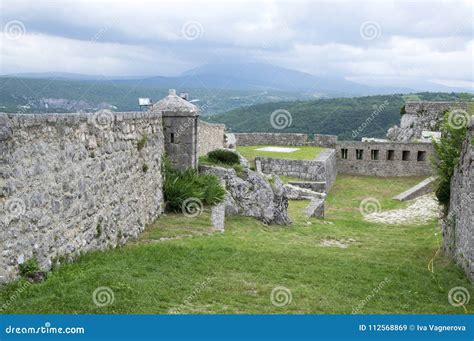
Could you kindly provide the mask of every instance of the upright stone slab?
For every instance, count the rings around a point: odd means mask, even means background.
[[[313,198],[310,203],[305,209],[305,214],[309,217],[315,217],[321,219],[325,218],[324,217],[324,204],[325,200],[320,198]]]

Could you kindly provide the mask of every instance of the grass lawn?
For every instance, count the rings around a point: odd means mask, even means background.
[[[188,218],[181,215],[169,214],[159,219],[146,230],[139,239],[121,248],[83,255],[76,262],[64,265],[51,273],[45,282],[28,286],[25,290],[17,290],[23,285],[21,281],[0,288],[0,302],[9,302],[6,313],[257,313],[337,313],[348,314],[358,307],[360,313],[464,313],[464,309],[448,304],[448,293],[451,288],[461,285],[472,292],[472,287],[460,268],[445,257],[440,250],[441,234],[436,221],[420,226],[389,226],[364,222],[359,211],[359,202],[366,197],[378,198],[383,210],[404,207],[404,203],[392,201],[391,197],[419,182],[421,178],[382,178],[339,175],[328,197],[326,220],[308,219],[302,213],[307,201],[290,202],[290,213],[294,222],[290,227],[267,226],[251,218],[233,217],[226,219],[226,232],[209,235],[209,212],[204,212],[200,217]],[[97,287],[108,287],[113,291],[114,299],[112,304],[102,307],[96,306],[91,298]],[[273,305],[270,298],[275,287],[286,287],[291,293],[291,302],[283,306]],[[320,246],[321,240],[349,240],[353,242],[346,248]],[[182,235],[187,238],[158,241],[162,237],[171,238]],[[466,309],[470,312],[474,311],[474,303],[469,303]],[[432,260],[433,272],[428,268]]]
[[[293,159],[304,160],[313,160],[326,148],[307,146],[288,146],[291,148],[298,148],[299,150],[292,152],[288,153],[282,152],[274,152],[262,151],[256,150],[261,148],[270,147],[270,146],[258,145],[260,146],[237,146],[237,151],[249,161],[253,166],[256,156],[275,158]]]

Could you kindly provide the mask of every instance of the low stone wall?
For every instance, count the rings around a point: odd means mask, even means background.
[[[316,134],[314,136],[313,142],[312,140],[309,144],[313,146],[320,147],[331,148],[335,148],[338,139],[337,135]]]
[[[308,137],[306,134],[280,133],[235,133],[236,143],[237,146],[269,145],[280,146],[303,146],[308,142]]]
[[[449,109],[453,109],[457,108],[458,109],[467,110],[468,107],[466,102],[445,102],[423,101],[410,101],[405,103],[405,110],[406,114],[418,115],[425,116],[437,116],[441,113]]]
[[[225,125],[223,124],[211,124],[201,120],[198,120],[198,156],[206,155],[209,152],[217,149],[221,149],[224,147]]]
[[[432,174],[432,171],[430,159],[433,152],[433,147],[431,143],[413,143],[391,142],[393,143],[379,142],[342,141],[337,143],[336,153],[337,157],[337,171],[341,173],[360,175],[389,176],[428,176]]]
[[[104,111],[93,114],[60,114],[22,115],[0,114],[0,244],[1,248],[0,267],[0,281],[7,281],[16,277],[19,264],[32,258],[38,259],[42,269],[48,269],[54,260],[60,257],[77,255],[85,251],[114,247],[139,234],[147,224],[160,215],[163,206],[161,164],[163,150],[162,115],[148,112],[118,113]]]
[[[470,280],[474,282],[474,176],[474,149],[472,143],[474,136],[474,119],[471,123],[470,131],[464,142],[459,163],[453,175],[451,183],[451,194],[449,211],[447,216],[443,222],[443,230],[444,246],[445,252],[455,260],[465,271]]]
[[[329,190],[337,175],[335,150],[328,149],[324,151],[314,160],[300,160],[275,158],[257,157],[256,160],[257,170],[261,170],[263,173],[281,175],[295,177],[305,180],[316,181],[324,181],[326,184],[326,192]]]

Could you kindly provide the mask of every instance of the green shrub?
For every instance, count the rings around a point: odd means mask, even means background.
[[[221,163],[229,165],[233,165],[240,164],[239,155],[234,152],[227,150],[222,149],[218,149],[210,152],[207,155],[208,159],[213,162]]]
[[[400,110],[400,114],[402,117],[405,113],[406,115],[406,110],[405,105],[403,105]]]
[[[40,271],[39,265],[37,260],[36,258],[32,258],[19,265],[19,273],[21,277],[26,278],[34,274],[35,273]]]
[[[435,154],[433,160],[433,166],[438,178],[435,187],[435,193],[440,203],[444,205],[446,211],[449,207],[450,195],[450,185],[452,176],[459,161],[462,145],[466,135],[466,127],[454,127],[449,121],[449,112],[444,112],[444,118],[440,128],[442,135],[439,141],[433,141]]]
[[[164,197],[167,209],[171,211],[178,212],[182,211],[183,202],[188,199],[193,198],[199,200],[204,205],[213,205],[223,201],[225,194],[225,190],[221,184],[220,180],[216,176],[208,174],[201,174],[197,171],[193,169],[189,169],[182,171],[173,169],[166,159],[164,162],[165,177],[164,186]]]
[[[146,146],[147,142],[147,137],[145,134],[137,143],[137,150],[140,151]]]

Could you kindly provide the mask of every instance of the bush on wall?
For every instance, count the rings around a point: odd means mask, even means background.
[[[463,142],[466,135],[466,127],[453,124],[452,119],[449,114],[449,111],[445,111],[443,121],[440,127],[442,135],[439,141],[433,141],[435,151],[433,161],[433,165],[438,177],[435,189],[435,193],[440,203],[444,205],[446,211],[449,208],[450,196],[450,189],[451,179],[455,169],[458,164]]]

